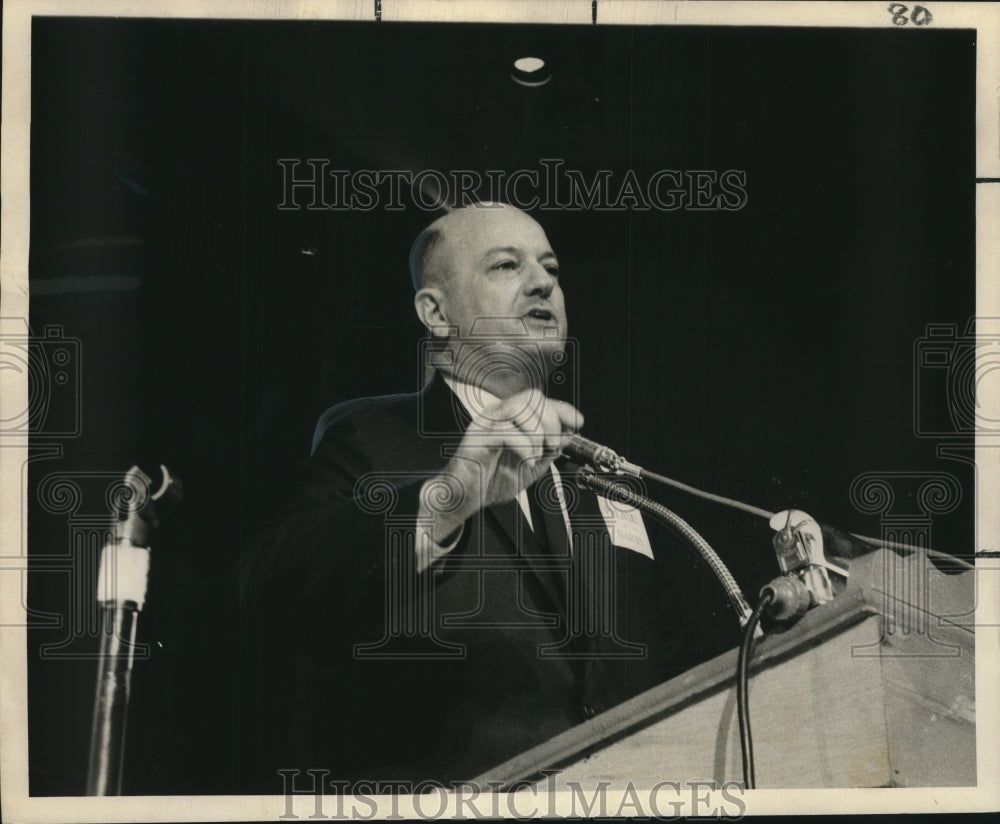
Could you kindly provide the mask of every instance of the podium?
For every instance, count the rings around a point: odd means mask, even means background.
[[[904,554],[882,549],[851,560],[847,586],[833,601],[809,611],[794,627],[772,631],[757,642],[750,668],[749,701],[758,789],[947,786],[976,786],[976,764],[974,611],[976,598],[975,569],[956,559],[930,557],[923,551]],[[540,780],[546,771],[558,770],[558,781],[593,786],[602,781],[649,788],[664,780],[742,782],[735,682],[737,655],[735,648],[511,759],[474,779],[481,786]]]

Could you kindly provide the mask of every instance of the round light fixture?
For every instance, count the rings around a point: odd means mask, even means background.
[[[545,61],[539,57],[525,56],[514,61],[511,77],[518,84],[528,87],[537,87],[546,84],[551,78],[551,74]]]

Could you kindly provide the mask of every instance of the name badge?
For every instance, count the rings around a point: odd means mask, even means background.
[[[608,531],[615,546],[635,551],[652,559],[654,558],[649,539],[641,514],[635,507],[619,502],[613,502],[602,496],[597,495],[598,503]]]

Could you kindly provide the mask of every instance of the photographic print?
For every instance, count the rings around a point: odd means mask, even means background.
[[[10,3],[4,14],[3,215],[3,767],[5,818],[13,821],[574,816],[726,816],[778,812],[996,808],[996,569],[997,340],[997,5],[954,3],[382,3],[113,4]]]

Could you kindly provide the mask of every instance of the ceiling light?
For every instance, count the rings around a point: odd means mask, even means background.
[[[537,87],[546,84],[551,78],[551,74],[545,61],[537,57],[525,56],[514,61],[511,77],[516,83],[528,87]]]

